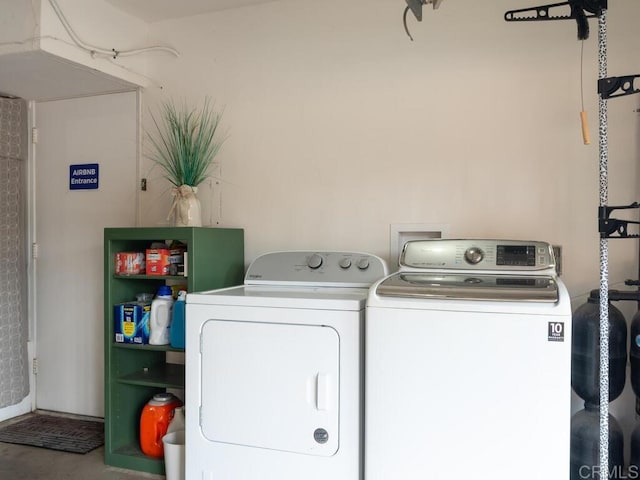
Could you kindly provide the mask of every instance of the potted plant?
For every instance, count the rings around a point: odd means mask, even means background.
[[[196,195],[198,186],[209,176],[211,167],[225,139],[216,139],[216,133],[223,113],[215,111],[214,107],[207,98],[202,109],[188,109],[185,104],[179,109],[172,101],[166,102],[162,105],[160,122],[151,114],[155,129],[154,135],[148,135],[151,145],[150,159],[163,169],[165,178],[172,184],[172,194],[174,198],[169,216],[174,215],[175,226],[202,226],[200,204]]]

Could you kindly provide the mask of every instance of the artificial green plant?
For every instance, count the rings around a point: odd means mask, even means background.
[[[217,111],[207,98],[201,109],[189,109],[184,103],[179,109],[172,100],[162,104],[160,121],[151,113],[152,120],[155,126],[155,133],[148,135],[151,145],[150,159],[164,170],[164,176],[175,188],[184,185],[196,187],[209,176],[211,166],[223,143],[225,138],[218,139],[216,135],[222,116],[222,111]]]

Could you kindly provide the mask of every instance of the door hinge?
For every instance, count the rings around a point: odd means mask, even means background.
[[[32,259],[37,259],[38,257],[38,244],[36,243],[32,243],[31,253]]]
[[[33,127],[32,130],[32,143],[34,144],[38,144],[39,136],[39,132],[37,127]]]
[[[38,373],[38,360],[37,358],[33,358],[32,365],[32,371],[33,375],[37,375]]]

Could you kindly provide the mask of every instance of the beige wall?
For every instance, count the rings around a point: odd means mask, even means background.
[[[21,0],[3,0],[2,5],[3,14],[0,18],[0,54],[12,53],[29,50],[34,46],[29,42],[21,43],[34,36],[40,35],[40,30],[38,20],[40,16],[40,1],[34,1],[26,2]]]
[[[591,119],[592,146],[583,146],[580,131],[580,47],[574,22],[505,23],[502,16],[507,9],[534,6],[530,0],[499,0],[488,2],[449,0],[436,12],[426,7],[422,24],[408,18],[415,43],[406,38],[401,21],[404,2],[397,0],[283,0],[277,2],[155,24],[151,28],[152,36],[181,50],[180,59],[153,59],[149,75],[164,88],[147,88],[144,93],[144,128],[150,128],[149,111],[157,112],[157,102],[171,98],[198,103],[207,95],[226,107],[224,124],[230,134],[221,154],[221,187],[213,192],[207,184],[201,187],[205,222],[245,227],[247,262],[266,251],[282,249],[358,249],[388,257],[391,223],[449,223],[451,237],[489,237],[544,240],[564,246],[564,279],[576,299],[598,285],[597,203],[598,199],[597,94],[597,23],[591,20],[591,37],[584,45],[585,106]],[[638,199],[638,95],[610,101],[610,204],[626,204]],[[640,3],[634,0],[617,0],[609,14],[610,75],[630,74],[640,70],[638,54]],[[147,226],[164,222],[170,199],[167,186],[147,161],[142,174],[149,177],[149,191],[143,194],[141,216]],[[610,241],[611,284],[636,276],[637,241]]]

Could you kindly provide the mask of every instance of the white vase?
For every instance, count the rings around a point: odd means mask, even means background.
[[[200,201],[197,197],[197,187],[186,185],[182,185],[173,189],[174,201],[172,209],[174,214],[174,226],[202,226]]]

